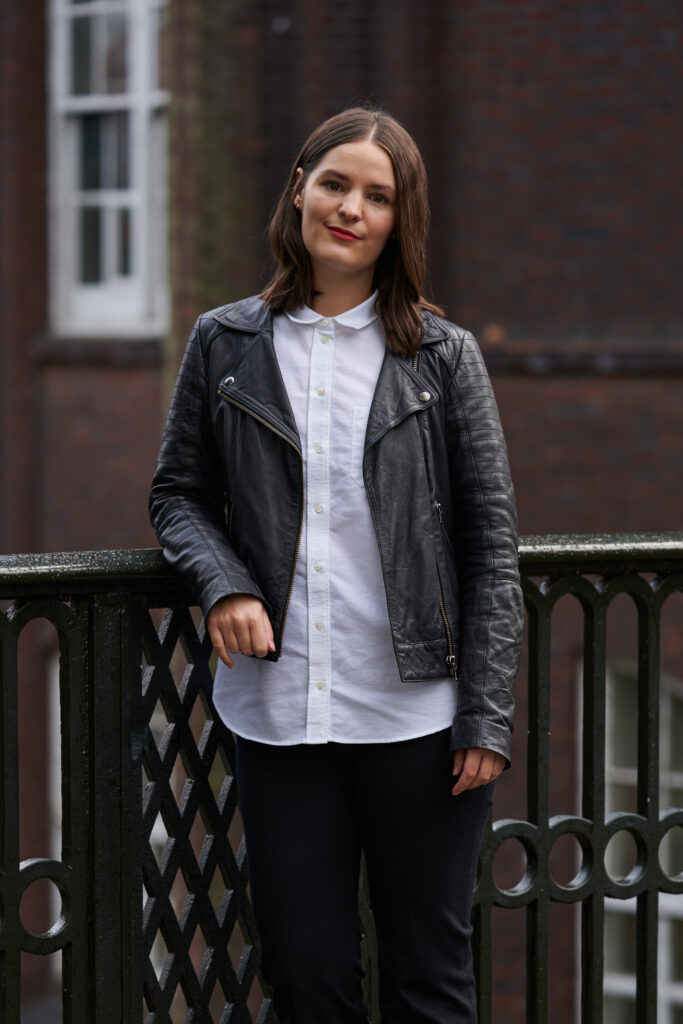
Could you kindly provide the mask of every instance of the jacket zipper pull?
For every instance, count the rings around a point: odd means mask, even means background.
[[[434,503],[435,508],[436,508],[441,525],[443,526],[442,508],[441,504],[437,499]]]
[[[448,667],[449,676],[456,677],[457,673],[457,660],[455,654],[449,654],[446,658],[446,663]]]

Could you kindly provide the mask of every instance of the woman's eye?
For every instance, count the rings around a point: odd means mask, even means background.
[[[370,195],[370,199],[374,202],[381,204],[384,204],[388,202],[387,196],[381,193]]]
[[[332,181],[325,183],[325,187],[331,191],[338,191],[341,189],[341,185],[338,182]]]

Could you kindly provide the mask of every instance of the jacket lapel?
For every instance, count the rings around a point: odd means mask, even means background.
[[[242,354],[234,367],[228,367],[221,389],[227,399],[245,407],[249,411],[283,434],[300,449],[301,442],[273,345],[272,316],[258,299],[252,298],[214,311],[213,316],[217,321],[244,334],[245,344]],[[413,413],[430,408],[440,397],[434,386],[414,370],[410,361],[395,355],[386,349],[369,414],[365,447],[373,445],[387,432]],[[425,330],[424,345],[443,339],[447,333],[438,320],[430,314],[424,314]]]
[[[366,449],[377,442],[388,430],[396,426],[409,415],[429,408],[439,400],[439,395],[432,384],[428,382],[415,371],[409,361],[393,354],[387,349],[385,353],[369,414],[365,445]]]
[[[227,400],[243,407],[277,431],[281,433],[300,450],[301,442],[291,406],[274,349],[271,321],[261,332],[251,336],[245,336],[245,346],[234,366],[227,366],[221,385],[221,393]]]

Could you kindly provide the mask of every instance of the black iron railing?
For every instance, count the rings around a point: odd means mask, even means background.
[[[275,1021],[269,1000],[260,983],[232,767],[233,745],[211,702],[211,648],[183,590],[155,550],[4,557],[0,562],[0,807],[0,1020],[12,1024],[21,1020],[21,953],[62,953],[63,1020],[77,1024],[155,1024]],[[636,1021],[651,1024],[657,1017],[658,900],[661,893],[683,893],[683,868],[661,863],[661,843],[683,824],[683,810],[659,808],[660,616],[667,600],[683,589],[683,534],[630,536],[527,538],[520,551],[528,619],[527,818],[495,821],[485,836],[475,910],[476,950],[481,1024],[493,1019],[492,908],[526,908],[526,1020],[540,1024],[548,1019],[548,922],[551,903],[581,904],[580,961],[582,1020],[602,1022],[605,898],[637,899]],[[19,746],[19,638],[30,621],[48,619],[58,638],[61,735],[61,851],[32,861],[21,859],[19,776],[27,767]],[[608,607],[622,593],[631,597],[637,615],[636,680],[638,695],[637,808],[628,812],[605,814],[606,628]],[[584,697],[576,744],[582,764],[578,813],[550,814],[551,624],[555,605],[566,595],[574,595],[582,610],[581,688]],[[25,891],[47,878],[60,893],[62,906],[50,928],[38,935],[27,928],[20,906]],[[526,866],[517,884],[504,889],[494,881],[493,862],[497,849],[511,837],[522,843]],[[611,837],[622,830],[633,836],[638,855],[627,877],[614,879],[606,869],[605,851]],[[581,854],[570,882],[559,883],[550,870],[552,844],[562,835],[574,836]],[[376,1004],[373,956],[369,949],[369,999]]]

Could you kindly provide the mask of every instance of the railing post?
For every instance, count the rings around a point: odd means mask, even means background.
[[[591,823],[594,862],[591,869],[597,878],[591,892],[582,902],[581,921],[582,951],[581,958],[581,998],[582,1020],[597,1024],[601,1024],[603,1017],[604,935],[605,918],[604,891],[606,874],[604,861],[605,843],[605,752],[606,730],[606,608],[600,600],[590,604],[584,604],[583,671],[582,784],[581,804],[583,816]]]
[[[18,742],[17,650],[16,637],[3,616],[0,622],[0,909],[2,913],[2,946],[0,950],[0,1009],[3,1021],[18,1021],[20,1017],[21,997],[21,953],[18,910],[20,884],[19,877],[19,771]],[[9,907],[15,907],[15,913],[6,912]]]
[[[639,605],[638,612],[638,813],[648,821],[650,834],[654,834],[659,818],[659,774],[660,770],[659,739],[660,615],[658,602],[654,605]],[[659,910],[659,885],[657,857],[651,857],[646,869],[647,887],[637,898],[636,960],[637,966],[636,1021],[640,1024],[646,1024],[657,1019],[658,945]]]
[[[94,958],[95,1020],[100,1024],[138,1024],[142,1016],[142,981],[143,963],[140,951],[132,948],[140,931],[141,890],[138,880],[140,859],[127,856],[135,844],[131,842],[130,831],[137,829],[141,799],[140,784],[132,772],[130,752],[130,713],[133,689],[139,681],[140,659],[134,606],[129,596],[105,595],[93,598],[91,627],[92,789],[93,806],[92,901],[94,920]]]
[[[527,754],[527,797],[529,820],[541,830],[546,827],[549,811],[549,730],[550,708],[550,611],[545,602],[540,605],[531,600],[527,606],[529,667],[528,672],[528,717],[533,726],[529,731]],[[547,1019],[548,993],[548,930],[549,896],[547,859],[539,856],[535,868],[537,879],[537,898],[527,906],[526,958],[527,962],[527,1019],[530,1024],[543,1024]]]

